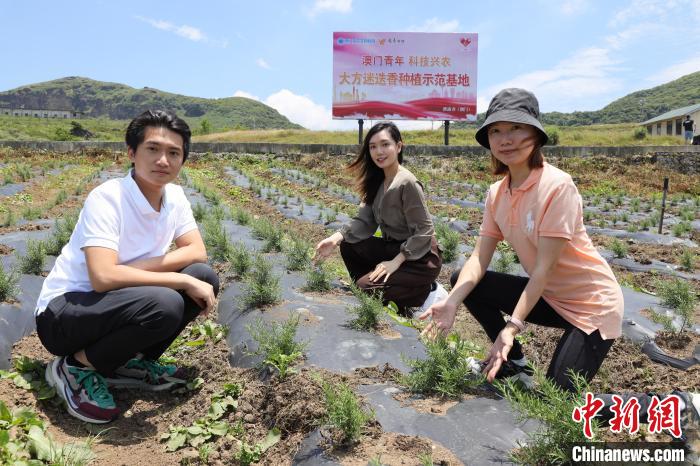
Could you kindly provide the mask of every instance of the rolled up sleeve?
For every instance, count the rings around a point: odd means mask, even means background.
[[[431,245],[431,241],[434,234],[434,229],[425,200],[421,185],[417,181],[403,186],[402,195],[402,203],[406,222],[410,235],[402,244],[400,249],[408,261],[419,259],[429,252]]]

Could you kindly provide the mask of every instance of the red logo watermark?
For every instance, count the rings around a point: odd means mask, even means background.
[[[661,401],[658,396],[653,395],[646,413],[649,426],[649,433],[659,433],[666,430],[675,438],[681,437],[680,418],[680,398],[676,395],[668,395]],[[637,398],[630,398],[625,403],[619,395],[612,395],[613,403],[610,407],[613,417],[609,422],[610,430],[615,433],[620,433],[625,429],[631,434],[637,433],[639,429],[640,411],[641,407]],[[604,407],[604,401],[590,393],[586,393],[584,405],[573,409],[572,416],[573,421],[583,423],[583,432],[587,439],[593,439],[592,420]]]

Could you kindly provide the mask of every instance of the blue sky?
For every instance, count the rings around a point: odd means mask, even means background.
[[[74,0],[70,2],[26,0],[21,2],[0,0],[0,53],[3,65],[0,75],[0,91],[67,76],[81,76],[139,87],[147,86],[185,95],[213,98],[237,95],[260,99],[300,125],[313,129],[345,129],[357,127],[355,122],[332,121],[330,114],[332,91],[332,31],[398,31],[466,32],[479,33],[478,94],[479,111],[485,111],[491,97],[503,87],[524,87],[537,93],[543,111],[595,110],[631,92],[664,83],[700,69],[700,0],[610,0],[453,1],[301,0],[277,1],[103,1]],[[402,122],[401,127],[431,127],[427,122]]]

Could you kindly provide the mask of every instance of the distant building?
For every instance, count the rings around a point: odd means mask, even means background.
[[[81,118],[84,114],[83,112],[68,110],[56,110],[38,109],[16,108],[0,107],[0,115],[13,116],[23,116],[41,118],[50,118],[77,119]]]
[[[653,136],[666,135],[678,136],[683,137],[683,130],[682,123],[688,114],[692,118],[700,128],[700,104],[696,104],[672,110],[640,124],[646,127],[648,134]]]

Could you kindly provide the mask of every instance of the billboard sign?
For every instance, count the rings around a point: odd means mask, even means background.
[[[476,120],[478,35],[473,33],[333,32],[333,119],[380,119],[441,120]]]

